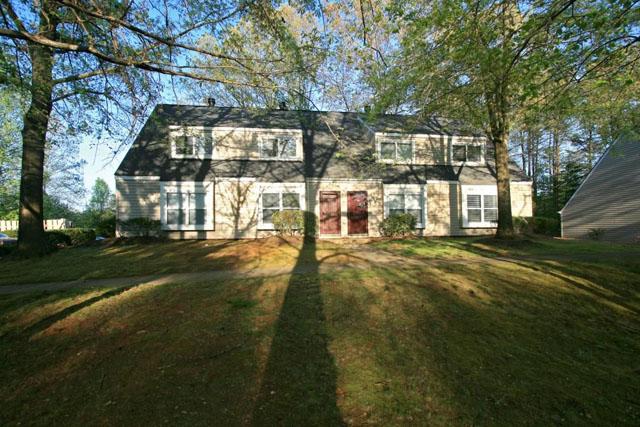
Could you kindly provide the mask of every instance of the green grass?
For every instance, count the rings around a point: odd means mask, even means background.
[[[330,249],[322,245],[285,246],[299,255],[297,265],[308,265],[307,274],[202,282],[15,295],[0,297],[0,369],[1,424],[118,424],[315,425],[364,424],[387,425],[637,425],[640,421],[638,358],[640,351],[640,259],[630,257],[636,247],[543,240],[506,245],[483,239],[442,239],[371,243],[382,249],[426,261],[421,265],[383,265],[370,259],[368,267],[318,272]],[[516,255],[509,260],[494,258]]]
[[[198,241],[194,240],[174,241],[164,241],[149,243],[122,243],[63,249],[39,259],[22,259],[10,258],[0,259],[0,285],[65,281],[83,279],[94,279],[205,271],[220,269],[231,269],[239,267],[246,269],[270,266],[288,265],[295,262],[301,242],[292,242],[274,238],[264,242],[231,240]]]

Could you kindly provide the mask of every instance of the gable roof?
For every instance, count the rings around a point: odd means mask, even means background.
[[[415,116],[403,115],[384,115],[371,119],[365,114],[350,112],[334,112],[287,110],[243,109],[226,107],[196,106],[161,104],[155,108],[116,171],[116,176],[159,176],[162,181],[192,180],[196,181],[220,177],[253,177],[272,182],[301,182],[308,178],[323,178],[336,179],[345,178],[380,179],[389,183],[424,183],[428,180],[457,181],[474,184],[495,182],[495,166],[489,154],[487,164],[483,166],[419,165],[393,165],[374,162],[374,132],[426,134],[445,136],[471,136],[455,124],[442,121],[419,122]],[[169,127],[173,125],[219,127],[281,129],[301,129],[303,133],[303,161],[252,160],[172,159],[168,147]],[[516,181],[529,181],[514,162],[511,166],[512,179]]]

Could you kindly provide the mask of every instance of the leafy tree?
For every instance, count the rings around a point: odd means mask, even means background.
[[[18,220],[17,216],[19,201],[18,189],[19,183],[19,175],[20,165],[19,161],[20,143],[20,109],[15,107],[20,104],[20,98],[16,93],[2,88],[0,91],[0,219],[13,220]]]
[[[45,219],[55,219],[64,218],[73,221],[77,215],[76,211],[70,208],[67,204],[56,197],[45,192],[44,199],[44,215]]]
[[[316,8],[297,8],[289,4],[285,4],[274,10],[283,20],[275,23],[271,34],[265,31],[263,22],[254,20],[249,16],[242,17],[222,37],[204,36],[201,41],[204,46],[225,52],[234,59],[204,58],[199,66],[210,70],[211,79],[244,82],[244,85],[203,84],[203,82],[192,83],[191,87],[194,93],[203,96],[213,96],[224,104],[247,108],[268,108],[277,109],[284,103],[288,109],[310,109],[314,107],[316,96],[316,78],[318,69],[324,61],[328,51],[327,38],[318,28],[317,12]],[[234,66],[235,61],[242,63],[243,67]]]
[[[22,117],[26,108],[25,103],[25,97],[13,90],[6,88],[0,90],[0,219],[18,220],[19,203],[20,163]],[[43,215],[46,219],[63,217],[70,218],[74,213],[69,207],[77,203],[78,196],[83,194],[84,188],[82,173],[82,163],[75,160],[78,150],[77,144],[71,138],[63,143],[49,140],[45,148],[46,166],[44,176]]]
[[[495,148],[499,216],[497,237],[510,237],[514,233],[511,209],[508,142],[511,132],[531,111],[567,101],[566,94],[587,81],[618,74],[639,59],[637,25],[639,12],[637,3],[614,0],[607,2],[571,1],[506,1],[502,2],[443,0],[429,2],[395,1],[390,9],[398,32],[402,34],[399,60],[392,65],[378,85],[385,88],[385,95],[379,102],[378,109],[382,110],[395,103],[404,102],[408,109],[429,116],[436,112],[469,124],[473,128],[483,131]]]
[[[281,18],[269,1],[243,1],[209,0],[194,2],[171,0],[160,2],[150,0],[114,2],[82,2],[74,0],[44,0],[37,2],[22,0],[0,2],[0,50],[1,83],[29,94],[28,108],[24,115],[22,134],[22,162],[20,182],[20,226],[19,251],[29,255],[45,253],[46,248],[42,223],[45,150],[47,138],[75,136],[89,133],[99,139],[106,135],[117,135],[121,141],[134,135],[166,81],[161,75],[173,78],[189,78],[223,84],[251,84],[246,82],[217,79],[197,65],[197,57],[229,60],[232,67],[245,68],[245,63],[213,47],[202,45],[199,40],[206,34],[218,37],[242,17],[249,16],[265,24],[262,29],[267,34],[278,27]]]
[[[92,194],[88,205],[88,209],[93,211],[102,212],[109,210],[113,210],[115,203],[114,196],[111,191],[107,183],[101,178],[97,178],[92,189]]]

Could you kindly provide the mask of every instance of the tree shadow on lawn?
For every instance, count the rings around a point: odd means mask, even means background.
[[[94,297],[85,300],[76,304],[71,305],[59,311],[40,320],[29,326],[19,333],[23,339],[27,340],[32,336],[37,334],[45,330],[57,322],[61,321],[79,311],[96,303],[123,293],[141,284],[139,283],[134,285],[112,289]]]
[[[276,324],[269,355],[252,418],[252,425],[343,425],[336,399],[337,366],[329,348],[330,339],[326,325],[319,272],[320,261],[316,258],[316,241],[312,238],[306,238],[301,249],[294,270],[305,274],[293,274],[288,284],[282,307]]]
[[[223,241],[200,241],[196,240],[174,241],[162,241],[149,242],[123,242],[109,246],[98,246],[65,248],[38,259],[7,259],[0,263],[0,285],[11,285],[29,283],[39,283],[104,278],[142,276],[146,275],[234,268],[241,264],[252,261],[254,255],[248,242],[227,240]]]
[[[629,422],[640,415],[640,407],[632,396],[638,380],[620,383],[621,379],[632,377],[634,355],[639,349],[629,328],[609,322],[617,311],[604,307],[587,295],[576,293],[568,299],[555,287],[541,286],[534,281],[523,281],[511,268],[474,265],[456,265],[453,275],[449,266],[433,265],[422,271],[398,271],[384,274],[391,294],[402,308],[397,307],[379,322],[386,326],[369,329],[375,344],[369,357],[378,363],[379,377],[390,379],[388,398],[398,399],[397,390],[402,389],[401,399],[389,408],[379,404],[374,410],[388,422],[394,411],[403,407],[416,423],[428,422],[439,425],[534,424],[596,424],[608,421]],[[456,286],[461,281],[479,288],[491,288],[490,296],[483,299]],[[375,308],[384,312],[381,300],[374,300]],[[368,323],[361,321],[354,330],[362,330]],[[629,322],[639,326],[629,315]],[[380,415],[381,408],[389,412]]]
[[[638,415],[638,406],[625,412],[630,405],[623,400],[634,386],[621,387],[618,380],[629,373],[632,352],[626,347],[632,342],[632,333],[620,324],[614,326],[609,321],[617,315],[615,310],[607,309],[597,300],[573,293],[571,298],[563,298],[554,290],[535,285],[516,275],[510,276],[487,269],[473,280],[493,286],[493,299],[486,304],[465,304],[452,292],[431,293],[429,298],[435,301],[433,312],[424,315],[422,322],[430,351],[429,357],[439,372],[440,378],[454,393],[454,403],[470,416],[472,424],[534,422],[575,424],[612,420],[613,415],[626,422]],[[473,275],[475,270],[468,270],[466,274]]]
[[[0,376],[0,391],[5,397],[3,410],[0,414],[0,424],[22,422],[88,424],[119,424],[138,425],[153,420],[155,425],[166,421],[172,424],[226,425],[247,423],[259,385],[259,363],[256,353],[265,333],[253,323],[258,309],[253,299],[253,293],[263,285],[263,279],[240,280],[158,285],[139,289],[126,294],[120,289],[102,294],[48,316],[28,329],[36,331],[60,323],[60,329],[52,329],[28,342],[19,337],[9,336],[0,341],[1,354],[7,358]]]
[[[579,256],[574,260],[561,257],[555,260],[533,258],[528,260],[526,256],[509,257],[493,251],[493,246],[498,250],[515,246],[523,250],[527,249],[529,244],[535,244],[527,240],[520,242],[505,242],[495,239],[485,239],[465,245],[468,251],[475,254],[491,258],[495,258],[499,261],[509,263],[530,270],[551,276],[564,282],[590,295],[595,299],[611,304],[617,305],[637,315],[640,314],[640,302],[637,291],[636,286],[640,284],[640,276],[638,268],[640,263],[630,264],[625,260],[604,259],[600,261],[591,259],[587,262],[581,261]],[[478,247],[475,243],[481,243],[489,247]]]

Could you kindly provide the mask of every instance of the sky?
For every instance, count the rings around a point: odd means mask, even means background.
[[[86,196],[79,207],[84,207],[90,196],[92,188],[95,182],[96,178],[102,178],[109,186],[114,193],[115,191],[115,183],[114,174],[129,146],[122,150],[114,157],[111,150],[104,145],[99,144],[92,147],[89,140],[85,138],[80,145],[80,159],[85,161],[84,170],[84,185],[86,189]]]
[[[85,137],[79,147],[79,158],[85,162],[83,175],[85,191],[85,197],[75,207],[80,209],[84,208],[91,196],[91,190],[97,178],[102,178],[109,186],[112,192],[115,192],[115,181],[114,174],[120,163],[131,145],[129,144],[125,146],[114,156],[112,151],[109,147],[110,144],[92,144],[93,140],[92,138]],[[197,103],[186,91],[181,89],[180,86],[176,86],[174,91],[170,84],[170,79],[162,77],[164,84],[163,92],[157,103],[168,103],[191,104]],[[115,146],[119,146],[120,141],[115,141],[110,145]]]

